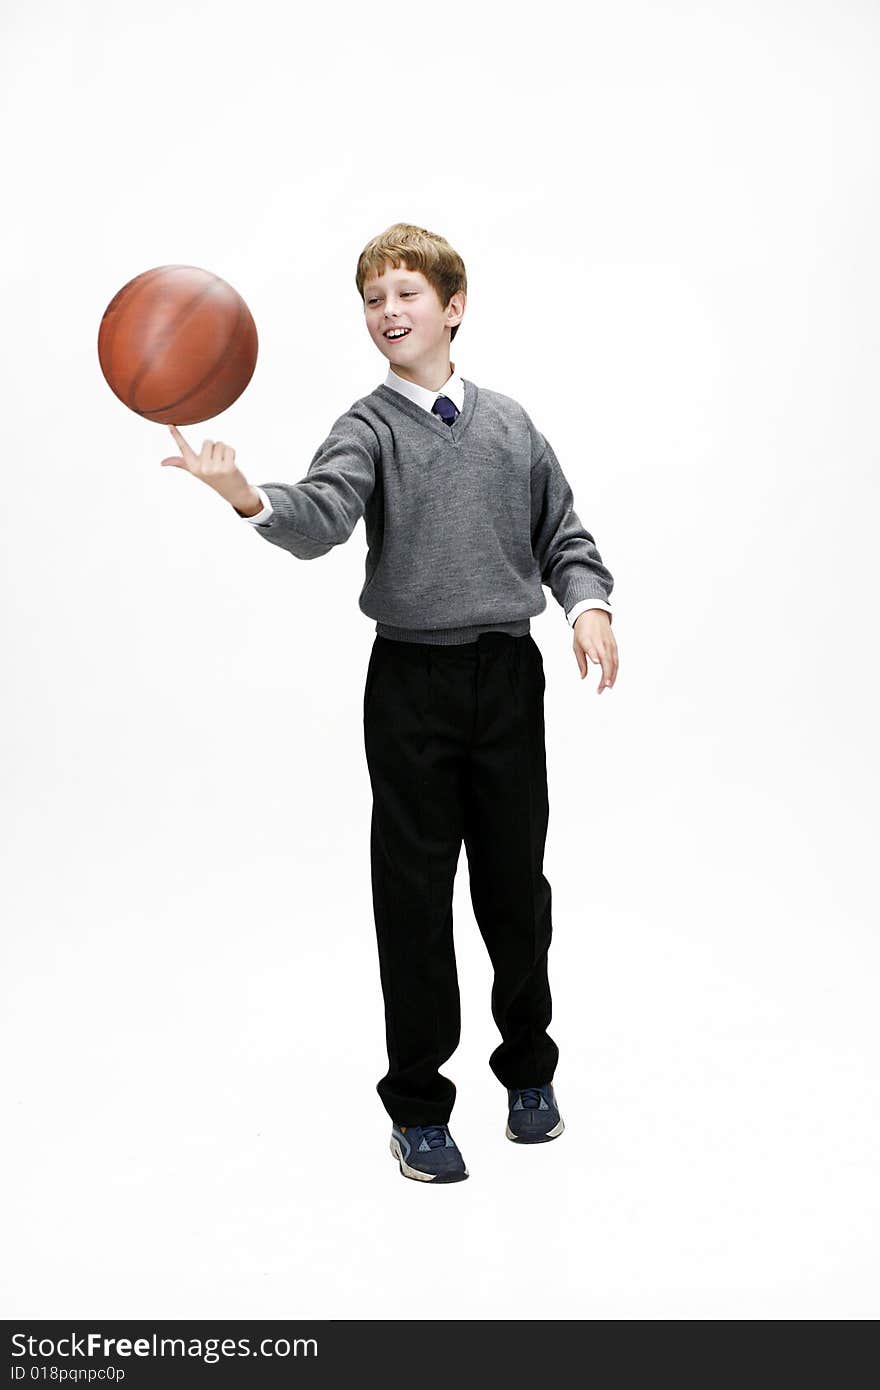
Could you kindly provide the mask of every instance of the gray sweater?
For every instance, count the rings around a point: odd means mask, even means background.
[[[383,383],[340,415],[313,457],[306,476],[297,483],[269,482],[258,489],[270,505],[252,520],[261,536],[301,559],[315,559],[347,540],[363,515],[368,548],[359,607],[376,621],[376,633],[393,639],[451,645],[475,639],[483,631],[498,630],[521,636],[530,630],[529,618],[546,609],[545,583],[568,616],[594,605],[608,609],[613,580],[589,534],[574,511],[572,493],[552,448],[516,400],[459,378],[464,397],[461,413],[450,427],[422,404]]]

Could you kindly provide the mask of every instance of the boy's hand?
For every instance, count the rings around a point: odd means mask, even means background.
[[[575,620],[573,645],[582,680],[588,673],[588,658],[601,666],[602,674],[596,693],[600,695],[604,688],[613,686],[618,671],[618,658],[616,642],[611,629],[610,615],[603,609],[587,609]]]
[[[174,425],[168,425],[180,451],[180,456],[168,457],[162,460],[162,466],[172,466],[183,468],[209,485],[237,510],[258,512],[262,504],[235,463],[235,449],[224,443],[204,440],[200,454],[196,454]],[[252,504],[257,497],[257,506]]]

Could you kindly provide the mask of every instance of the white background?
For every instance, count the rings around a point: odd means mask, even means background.
[[[878,10],[872,3],[450,4],[424,10],[334,3],[303,16],[276,4],[16,4],[5,8],[0,79],[4,107],[3,332],[3,896],[6,1317],[757,1319],[875,1318],[878,1309],[877,708]],[[369,879],[370,791],[362,740],[362,684],[375,628],[357,608],[366,548],[362,523],[346,546],[307,564],[266,543],[215,494],[185,472],[159,467],[171,435],[122,407],[100,374],[96,345],[101,313],[118,288],[144,269],[175,261],[208,267],[238,288],[257,320],[261,355],[250,387],[225,415],[183,433],[230,442],[251,481],[299,480],[335,417],[385,376],[353,284],[365,241],[399,219],[442,232],[465,257],[470,299],[451,356],[466,377],[519,399],[551,441],[615,581],[618,686],[596,699],[597,669],[580,681],[569,628],[554,599],[531,627],[544,655],[555,939],[550,958],[563,1141],[524,1151],[504,1140],[505,1095],[491,1074],[490,974],[460,863],[455,896],[464,1039],[446,1070],[460,1090],[451,1124],[472,1178],[441,1190],[402,1180],[387,1149],[390,1125],[373,1087],[387,1065]]]

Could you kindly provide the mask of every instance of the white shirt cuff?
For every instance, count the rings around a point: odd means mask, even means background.
[[[269,498],[263,489],[258,486],[254,485],[254,489],[257,493],[263,503],[263,509],[254,515],[243,516],[242,518],[253,525],[258,525],[268,520],[271,516],[273,512],[273,507]]]
[[[598,608],[612,614],[612,610],[610,604],[605,601],[596,599],[589,599],[580,601],[572,607],[566,615],[569,624],[573,627],[578,616],[585,610]]]

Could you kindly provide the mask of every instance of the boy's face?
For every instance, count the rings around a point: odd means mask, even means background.
[[[456,293],[445,308],[433,287],[421,272],[402,267],[387,268],[380,277],[373,276],[365,282],[363,289],[365,319],[372,339],[394,369],[406,377],[417,371],[434,371],[442,360],[449,364],[449,332],[463,317],[465,298],[464,292]],[[390,338],[386,335],[392,328],[406,328],[406,334]]]

